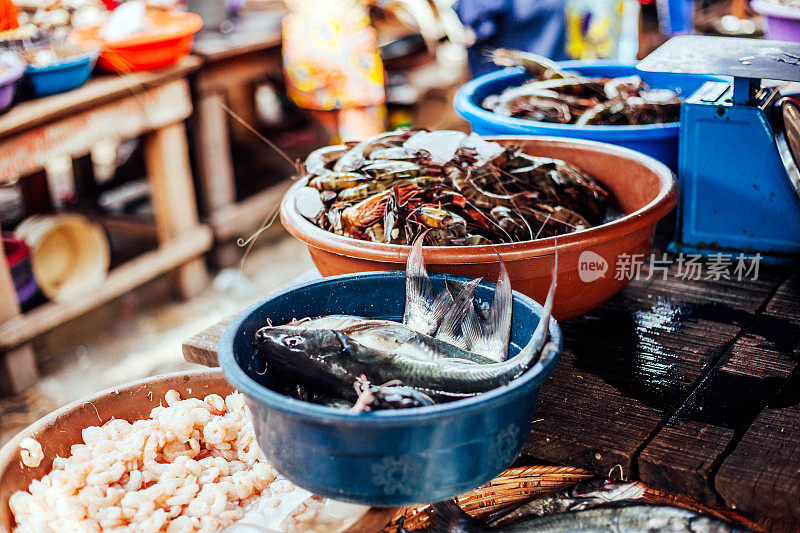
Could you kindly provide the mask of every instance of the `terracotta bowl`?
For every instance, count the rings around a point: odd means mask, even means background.
[[[542,137],[486,137],[504,144],[521,146],[527,154],[556,158],[572,163],[593,175],[612,192],[625,216],[608,224],[568,235],[519,243],[482,246],[426,247],[424,255],[430,271],[495,280],[499,270],[498,254],[507,265],[513,288],[541,303],[546,297],[557,246],[558,250],[558,284],[553,315],[560,320],[581,315],[612,297],[630,281],[629,276],[617,276],[617,266],[636,254],[644,255],[650,252],[657,223],[676,207],[678,196],[677,182],[669,168],[652,158],[628,149],[608,144],[584,140]],[[281,206],[281,220],[288,231],[307,244],[313,261],[322,275],[327,276],[356,272],[404,269],[409,247],[363,241],[334,234],[319,228],[299,214],[295,206],[295,195],[305,183],[301,180],[286,193]]]
[[[81,431],[86,427],[103,424],[113,418],[131,421],[149,417],[150,411],[161,403],[166,392],[171,389],[178,390],[183,398],[192,397],[202,398],[210,394],[228,395],[234,390],[219,369],[181,372],[152,377],[101,392],[60,408],[26,428],[0,449],[0,533],[9,533],[13,526],[13,517],[8,504],[10,496],[18,490],[27,489],[31,481],[42,477],[52,469],[53,459],[59,455],[63,457],[69,455],[71,446],[82,441]],[[28,468],[21,464],[18,445],[25,437],[33,437],[43,446],[44,460],[37,468]],[[375,531],[388,521],[391,515],[391,510],[373,510],[347,531]]]

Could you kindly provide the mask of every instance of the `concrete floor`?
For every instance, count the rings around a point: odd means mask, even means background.
[[[234,314],[251,303],[276,290],[313,266],[305,246],[276,225],[262,234],[241,269],[231,268],[215,273],[212,284],[202,293],[189,301],[179,301],[171,296],[169,277],[160,278],[116,300],[37,339],[35,343],[42,379],[37,385],[17,395],[0,399],[0,446],[20,430],[58,407],[107,388],[153,375],[197,367],[184,361],[181,352],[181,344],[183,340],[226,317]]]

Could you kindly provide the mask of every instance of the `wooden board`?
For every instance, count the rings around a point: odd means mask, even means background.
[[[193,53],[198,55],[208,62],[220,61],[235,56],[274,47],[279,47],[281,43],[281,21],[286,12],[283,8],[245,11],[234,23],[234,30],[228,33],[208,32],[202,32],[197,35],[193,45]]]
[[[757,511],[781,518],[797,520],[800,515],[800,275],[795,275],[778,293],[764,314],[764,321],[756,322],[763,326],[752,333],[760,337],[761,347],[770,356],[764,365],[769,369],[768,377],[769,389],[780,387],[776,394],[767,398],[768,403],[749,427],[719,469],[715,479],[715,487],[728,504],[747,511]],[[744,393],[745,387],[739,387]]]
[[[232,203],[220,208],[210,215],[208,221],[214,230],[216,238],[220,241],[224,241],[234,238],[243,236],[246,232],[257,229],[270,216],[278,210],[283,196],[293,183],[291,180],[285,180],[237,203]]]
[[[672,269],[667,280],[634,281],[611,301],[583,317],[564,323],[564,352],[552,378],[544,384],[537,405],[536,423],[524,452],[533,458],[567,464],[626,479],[637,476],[636,454],[644,441],[658,429],[666,415],[675,409],[693,385],[739,331],[744,320],[758,309],[772,293],[776,279],[739,285],[728,280],[717,283],[678,280]]]
[[[114,74],[106,74],[95,77],[80,88],[64,93],[19,103],[6,113],[0,116],[0,138],[4,138],[21,131],[84,111],[101,104],[115,101],[122,97],[140,93],[147,89],[181,77],[199,67],[202,61],[195,57],[187,57],[175,65],[161,70],[132,73],[124,75]]]
[[[201,365],[208,367],[219,367],[217,353],[218,343],[225,329],[234,317],[229,317],[213,325],[194,336],[183,344],[182,349],[184,359],[188,362]]]
[[[88,153],[97,142],[112,139],[124,140],[182,121],[190,115],[192,110],[188,84],[185,80],[177,79],[142,92],[132,94],[128,91],[114,100],[85,111],[72,113],[58,119],[50,117],[50,121],[10,136],[0,132],[0,183],[9,182],[43,168],[54,158],[65,156],[80,156]],[[11,130],[19,130],[19,124],[9,126]]]
[[[747,427],[772,398],[797,366],[797,354],[792,352],[800,343],[800,276],[795,275],[781,286],[763,313],[758,316],[669,420],[667,424],[643,451],[640,460],[641,479],[650,485],[663,490],[678,490],[682,493],[706,501],[714,501],[718,496],[711,478],[727,454],[742,437]],[[800,514],[800,485],[795,483],[794,504],[786,508]],[[753,468],[763,468],[764,464],[754,460]]]
[[[763,269],[758,280],[684,280],[673,267],[665,278],[635,280],[618,295],[585,316],[562,323],[565,349],[553,374],[543,385],[525,454],[533,462],[544,461],[585,468],[597,473],[623,479],[640,479],[685,495],[700,496],[705,502],[724,501],[765,517],[788,518],[781,508],[800,502],[800,405],[788,392],[759,415],[760,407],[720,409],[710,396],[706,405],[692,408],[686,400],[696,400],[704,392],[749,388],[748,364],[770,378],[769,387],[776,390],[785,384],[786,368],[776,361],[797,357],[799,343],[794,326],[800,323],[797,277],[786,271]],[[184,342],[185,359],[206,364],[216,364],[216,347],[227,320]],[[746,466],[765,437],[771,440],[759,465],[770,468],[768,475]],[[713,460],[696,460],[705,452],[721,459],[734,450],[716,473]],[[683,413],[690,424],[704,423],[707,429],[676,425]],[[748,398],[763,399],[769,393],[748,390]],[[785,388],[796,393],[797,384]]]

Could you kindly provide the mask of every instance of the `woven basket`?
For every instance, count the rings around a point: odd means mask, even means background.
[[[529,466],[509,469],[500,476],[480,488],[456,498],[456,502],[469,514],[480,519],[484,519],[496,512],[511,507],[517,506],[540,495],[565,489],[581,481],[597,476],[592,473],[578,468],[555,466]],[[643,501],[662,503],[690,509],[712,516],[728,520],[753,531],[763,531],[760,526],[733,510],[717,506],[707,506],[685,497],[652,489],[647,489]],[[419,530],[431,525],[430,505],[425,505],[401,509],[393,518],[384,531],[394,533],[405,515],[404,527],[409,530]]]

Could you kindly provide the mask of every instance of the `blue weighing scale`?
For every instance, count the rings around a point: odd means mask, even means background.
[[[791,96],[791,82],[800,82],[800,43],[702,36],[679,36],[669,40],[637,65],[642,71],[728,76],[733,80],[708,82],[686,99],[681,108],[678,176],[681,189],[675,240],[670,246],[673,251],[705,254],[728,253],[761,253],[767,260],[786,261],[800,258],[800,102],[800,98]]]

